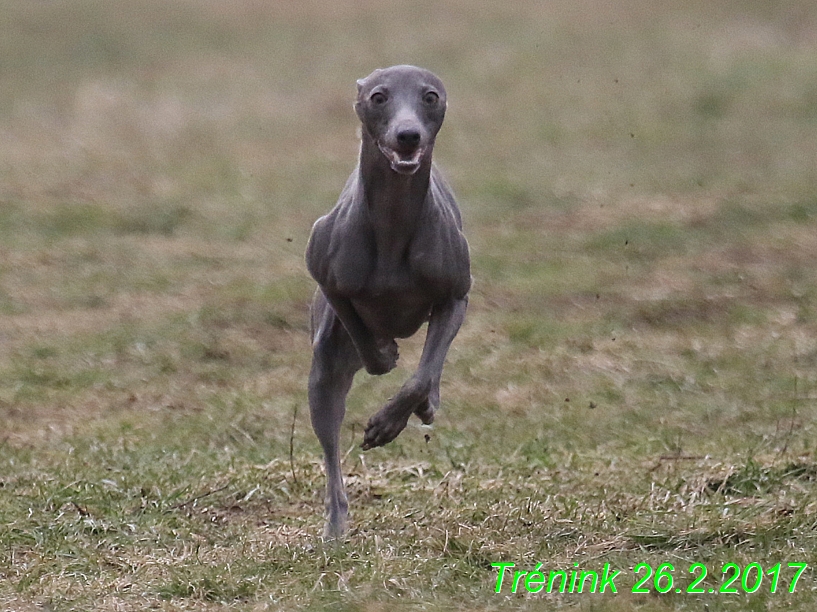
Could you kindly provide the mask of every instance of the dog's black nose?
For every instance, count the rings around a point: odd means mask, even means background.
[[[402,147],[415,147],[419,145],[421,137],[420,132],[414,129],[404,129],[397,133],[397,142]]]

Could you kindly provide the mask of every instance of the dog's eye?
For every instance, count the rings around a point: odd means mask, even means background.
[[[435,92],[431,91],[424,94],[423,100],[425,104],[431,106],[436,104],[439,100],[439,95]]]
[[[370,100],[373,104],[378,106],[383,104],[387,101],[387,97],[383,93],[379,92],[375,92],[370,96]]]

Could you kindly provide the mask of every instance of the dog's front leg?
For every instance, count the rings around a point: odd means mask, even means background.
[[[381,409],[369,419],[364,435],[362,447],[365,450],[384,445],[396,438],[405,427],[412,413],[416,413],[427,424],[432,422],[439,403],[439,387],[443,368],[447,353],[464,320],[468,301],[467,296],[461,299],[453,299],[433,308],[430,318],[424,348],[417,371]]]
[[[369,374],[380,375],[387,373],[395,368],[398,358],[398,347],[395,341],[391,340],[381,348],[374,337],[357,312],[349,299],[329,292],[324,291],[327,300],[348,332],[366,370]]]

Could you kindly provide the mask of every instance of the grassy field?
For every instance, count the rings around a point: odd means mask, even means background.
[[[810,611],[817,607],[817,131],[817,5],[812,1],[566,1],[183,1],[0,0],[0,495],[0,610],[320,610],[378,612],[389,610]],[[359,450],[364,423],[408,375],[419,356],[422,337],[401,345],[402,365],[382,378],[358,375],[343,432],[352,528],[346,543],[323,545],[321,453],[307,419],[306,380],[310,359],[306,308],[314,287],[302,257],[312,221],[332,206],[357,156],[354,81],[379,66],[412,62],[435,70],[448,86],[450,106],[435,156],[460,198],[472,251],[474,284],[468,318],[448,357],[439,416],[432,429],[413,422],[394,444],[365,453]],[[496,562],[527,572],[619,570],[616,594],[528,592],[508,576],[498,594]],[[675,574],[644,582],[646,593],[631,593],[637,577],[667,562]],[[729,585],[727,562],[747,571]],[[793,590],[793,563],[809,564]]]

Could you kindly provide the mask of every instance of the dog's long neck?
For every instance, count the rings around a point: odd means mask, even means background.
[[[432,146],[429,146],[421,162],[420,168],[412,175],[403,175],[394,171],[372,137],[364,130],[362,139],[359,170],[366,203],[374,227],[379,252],[388,251],[398,254],[403,251],[413,235],[423,211],[430,182]]]

